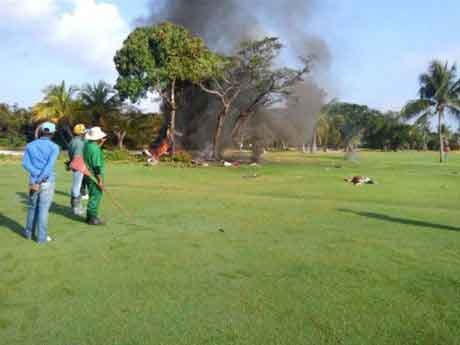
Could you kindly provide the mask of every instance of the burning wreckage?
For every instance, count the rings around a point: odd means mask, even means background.
[[[198,160],[223,161],[223,151],[229,148],[248,147],[252,152],[252,161],[258,162],[266,147],[276,144],[285,147],[303,147],[313,140],[317,116],[325,102],[326,94],[316,81],[316,77],[327,70],[331,59],[328,47],[321,38],[305,32],[305,24],[314,14],[314,0],[290,0],[268,1],[263,3],[238,0],[222,0],[217,3],[213,0],[164,0],[155,3],[149,17],[140,19],[145,25],[154,25],[167,21],[184,26],[193,34],[203,38],[209,48],[231,58],[234,62],[221,78],[209,80],[199,84],[180,85],[177,97],[178,106],[174,126],[164,129],[161,135],[146,152],[150,162],[154,164],[164,155],[174,151],[176,145],[180,149],[195,153]],[[280,68],[281,59],[287,59],[297,68]],[[166,122],[170,121],[170,109],[164,105],[163,112]],[[264,18],[271,18],[273,25],[267,29]],[[280,38],[266,37],[266,32],[274,33]]]
[[[237,64],[227,71],[224,80],[210,80],[200,85],[191,84],[185,85],[177,97],[180,104],[175,117],[175,132],[171,131],[170,117],[167,107],[163,107],[166,126],[159,137],[146,152],[151,163],[157,163],[162,155],[168,154],[176,146],[180,149],[196,153],[199,160],[222,161],[224,149],[248,146],[252,151],[252,162],[258,162],[266,147],[280,142],[284,146],[303,147],[312,137],[316,116],[320,111],[326,94],[311,78],[306,79],[312,68],[314,57],[303,59],[304,66],[300,69],[274,68],[276,60],[283,47],[277,38],[266,38],[259,41],[254,41],[242,47],[237,56]],[[231,90],[231,96],[221,101],[216,95],[226,87]],[[264,62],[256,66],[251,63],[259,57]]]

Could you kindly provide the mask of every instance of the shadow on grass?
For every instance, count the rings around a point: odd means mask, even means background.
[[[387,215],[373,212],[361,212],[355,211],[348,209],[338,209],[339,212],[350,213],[360,216],[374,219],[382,221],[420,227],[443,230],[460,232],[460,228],[451,226],[434,223],[417,220],[397,217]]]
[[[1,213],[0,214],[0,224],[12,232],[23,238],[24,238],[24,227],[16,221],[8,217]]]
[[[74,215],[70,207],[65,207],[61,205],[54,202],[53,203],[50,209],[50,212],[64,217],[77,222],[84,222],[84,219],[78,216]],[[27,207],[28,203],[28,193],[19,192],[17,193],[16,193],[20,199],[20,201],[23,205]],[[59,192],[62,193],[64,192]]]
[[[65,196],[70,198],[70,194],[59,190],[56,190],[55,193],[57,195]]]

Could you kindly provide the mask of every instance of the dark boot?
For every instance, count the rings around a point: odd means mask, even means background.
[[[80,197],[76,198],[75,197],[71,197],[71,205],[73,213],[78,216],[82,216],[84,212],[81,202],[81,198]]]
[[[80,195],[82,200],[88,200],[89,198],[88,192],[85,184],[83,182],[82,185],[80,192]]]
[[[92,216],[88,216],[86,220],[87,224],[91,225],[96,226],[104,225],[104,222],[100,219],[98,217]]]

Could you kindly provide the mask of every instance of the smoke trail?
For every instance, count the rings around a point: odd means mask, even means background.
[[[265,36],[278,36],[287,46],[288,51],[292,58],[309,53],[309,55],[316,55],[322,63],[328,63],[330,59],[330,54],[326,43],[321,38],[307,32],[307,26],[318,7],[317,0],[217,0],[152,0],[150,5],[151,13],[145,18],[141,18],[139,22],[151,24],[167,20],[184,26],[196,35],[203,37],[210,48],[226,52],[238,46],[241,41],[247,39],[256,39]]]
[[[246,131],[246,136],[254,136],[262,140],[266,145],[278,141],[287,146],[300,147],[311,142],[312,137],[317,117],[321,110],[325,102],[326,94],[312,79],[298,84],[294,87],[286,105],[281,107],[261,110],[249,125]],[[264,126],[259,126],[262,122]]]
[[[242,39],[253,37],[258,24],[254,17],[248,12],[243,10],[244,6],[243,1],[229,0],[218,1],[212,0],[160,0],[151,2],[151,13],[148,18],[142,21],[149,23],[157,23],[163,21],[170,21],[182,25],[188,29],[194,34],[204,38],[206,42],[211,48],[226,52],[237,46]]]
[[[245,39],[259,39],[265,36],[278,36],[286,47],[281,64],[296,65],[298,56],[315,56],[316,73],[326,72],[331,61],[331,54],[327,44],[321,37],[308,33],[308,26],[318,9],[319,0],[152,0],[149,15],[139,20],[142,24],[154,24],[167,20],[184,26],[194,34],[203,37],[209,47],[220,52],[230,54]],[[317,115],[324,101],[324,92],[312,78],[296,87],[292,96],[281,109],[267,109],[256,116],[251,122],[249,131],[255,133],[256,128],[264,128],[265,133],[271,133],[268,137],[285,141],[291,145],[301,145],[310,140]],[[214,123],[208,120],[215,118],[219,104],[210,96],[191,88],[185,96],[188,105],[187,110],[178,115],[178,126],[184,134],[185,146],[192,147],[209,141]],[[224,141],[230,144],[229,135],[231,129],[225,128]],[[243,96],[241,102],[245,102]]]

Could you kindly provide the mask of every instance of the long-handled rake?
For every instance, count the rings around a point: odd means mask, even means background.
[[[113,206],[118,209],[127,220],[134,225],[139,226],[135,221],[133,216],[125,209],[115,197],[107,188],[101,188],[98,181],[91,175],[86,166],[82,157],[77,157],[71,162],[70,167],[72,169],[81,172],[100,188],[101,190],[107,194]]]
[[[120,203],[111,192],[109,192],[105,187],[103,191],[108,195],[108,196],[112,204],[123,214],[126,219],[130,221],[133,225],[139,226],[139,224],[137,224],[134,218],[131,213],[128,212]]]

